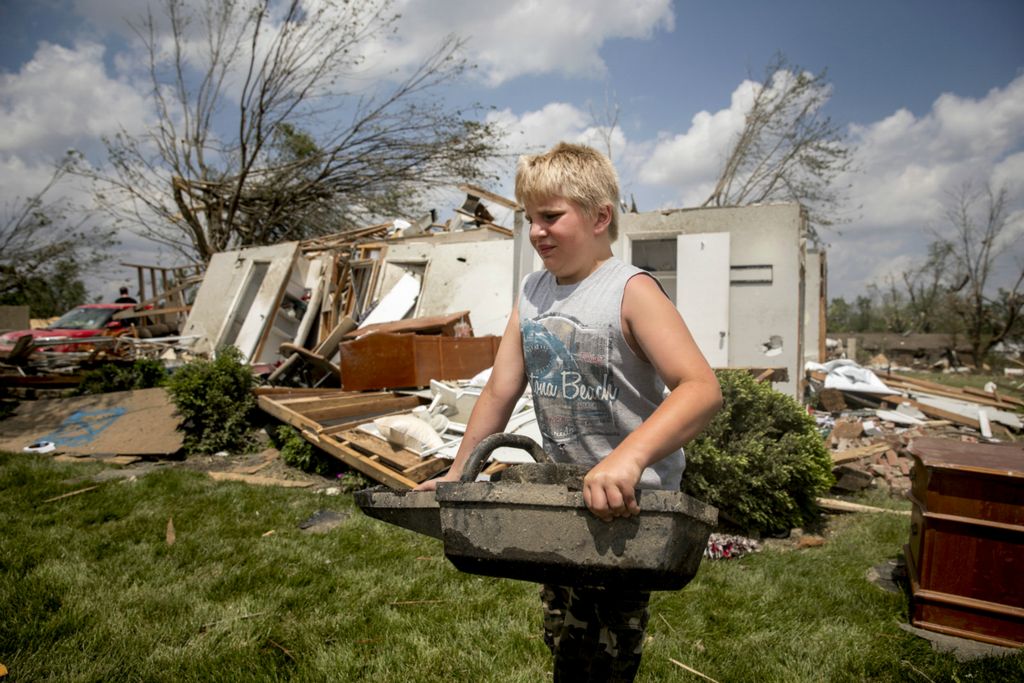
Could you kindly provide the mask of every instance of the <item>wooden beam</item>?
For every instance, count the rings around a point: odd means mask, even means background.
[[[361,415],[379,415],[380,413],[398,410],[410,410],[422,404],[417,396],[403,396],[384,399],[379,399],[371,401],[361,401],[339,406],[318,407],[313,409],[306,408],[301,411],[302,415],[308,419],[321,423]]]
[[[910,398],[902,396],[887,395],[879,397],[883,400],[897,406],[903,403],[909,403],[916,408],[929,417],[949,421],[964,426],[970,427],[977,430],[981,429],[979,420],[970,418],[956,413],[944,410],[927,405]]]
[[[833,465],[837,465],[886,452],[894,447],[888,443],[876,443],[844,450],[831,452]]]
[[[233,472],[215,471],[209,471],[208,474],[211,478],[217,481],[235,481],[249,484],[267,486],[276,486],[288,488],[304,488],[312,486],[314,482],[310,481],[289,480],[256,475]]]
[[[470,184],[463,184],[458,186],[458,189],[462,191],[482,199],[486,199],[492,202],[500,205],[512,210],[522,210],[523,208],[516,202],[503,196],[492,193],[480,187]]]
[[[418,483],[379,463],[353,449],[329,437],[321,438],[316,435],[304,431],[302,434],[304,438],[331,455],[337,458],[349,466],[392,488],[399,489],[412,489]]]
[[[845,512],[888,513],[903,516],[911,516],[911,511],[907,510],[895,510],[859,504],[837,499],[825,498],[820,497],[815,500],[821,508],[832,511]]]

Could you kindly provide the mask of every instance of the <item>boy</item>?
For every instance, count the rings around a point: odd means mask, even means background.
[[[557,461],[588,465],[582,494],[590,511],[604,521],[639,514],[635,487],[678,490],[685,461],[681,446],[704,428],[722,404],[718,382],[672,303],[652,276],[613,257],[611,247],[617,233],[618,180],[609,158],[586,146],[560,143],[545,154],[521,157],[517,168],[516,195],[530,222],[530,238],[546,269],[526,276],[497,353],[491,377],[477,402],[451,469],[442,478],[423,483],[417,490],[434,490],[438,481],[458,481],[468,455],[482,438],[504,429],[516,402],[529,380],[545,450]],[[543,586],[545,640],[554,655],[554,681],[631,681],[638,670],[647,620],[649,593],[557,586]]]

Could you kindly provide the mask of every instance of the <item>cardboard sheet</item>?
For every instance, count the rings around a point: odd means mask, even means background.
[[[165,390],[160,388],[59,399],[21,402],[15,414],[0,422],[0,450],[20,452],[30,445],[48,442],[54,444],[51,452],[77,455],[94,455],[101,454],[171,456],[182,448],[183,434],[177,430],[180,419]]]

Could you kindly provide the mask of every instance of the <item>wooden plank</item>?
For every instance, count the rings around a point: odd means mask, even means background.
[[[1024,402],[1011,396],[1006,395],[1002,395],[997,391],[993,393],[987,392],[983,390],[972,387],[963,387],[963,390],[967,393],[973,396],[986,397],[1011,406],[1024,406]]]
[[[877,443],[864,446],[852,448],[841,451],[835,451],[831,453],[833,465],[837,465],[882,453],[893,447],[888,443]]]
[[[403,396],[383,399],[355,402],[349,405],[331,406],[325,408],[309,409],[302,410],[301,414],[308,419],[321,423],[359,415],[374,415],[394,410],[411,409],[422,404],[417,396]]]
[[[217,481],[236,481],[254,485],[271,486],[276,486],[288,488],[305,488],[313,485],[313,481],[302,481],[282,479],[234,472],[223,472],[211,471],[207,473],[211,478]]]
[[[279,399],[278,402],[297,412],[304,412],[304,408],[308,406],[313,409],[348,405],[353,402],[377,400],[395,396],[392,392],[383,391],[379,392],[358,392],[335,389],[328,390],[318,389],[315,393]]]
[[[352,468],[356,469],[379,482],[396,489],[412,489],[417,483],[386,466],[375,461],[352,448],[329,437],[321,438],[314,434],[305,431],[301,434],[309,441],[329,454],[337,458]]]
[[[283,397],[276,400],[283,401],[287,398],[295,398],[337,395],[342,391],[335,389],[313,388],[302,387],[260,386],[252,389],[252,393],[256,396]]]
[[[296,344],[288,342],[283,342],[279,347],[280,355],[287,355],[289,359],[293,356],[297,356],[307,363],[326,375],[336,376],[340,376],[340,368],[327,358]]]
[[[1012,411],[1016,408],[1010,404],[1000,401],[988,395],[977,396],[949,387],[942,388],[922,387],[917,384],[886,376],[885,381],[889,387],[915,393],[922,393],[969,402]]]
[[[439,334],[447,336],[455,336],[455,325],[461,322],[471,325],[469,321],[469,310],[464,310],[453,313],[442,315],[408,319],[389,322],[372,324],[352,330],[345,336],[349,338],[357,338],[370,333],[404,333]],[[470,325],[469,332],[473,331]]]
[[[730,367],[729,370],[743,370],[755,377],[757,381],[762,381],[769,378],[772,383],[783,382],[789,381],[788,372],[788,368],[784,367]]]
[[[321,427],[320,434],[327,436],[333,436],[355,428],[376,418],[397,415],[408,414],[408,410],[397,410],[370,416],[365,416],[352,420],[334,425],[326,426]]]
[[[420,464],[403,471],[403,475],[418,483],[422,482],[449,468],[452,461],[442,458],[435,457],[423,459]]]
[[[822,508],[828,510],[842,512],[888,513],[903,516],[911,516],[911,511],[907,510],[894,510],[859,504],[837,499],[825,498],[818,497],[815,502]]]
[[[335,355],[338,345],[345,334],[356,327],[355,321],[351,317],[346,317],[334,327],[325,339],[314,348],[313,352],[318,356],[329,359]],[[290,371],[296,368],[301,360],[300,355],[294,354],[287,357],[285,361],[268,376],[268,381],[273,382],[288,375]]]
[[[955,413],[930,406],[919,402],[908,397],[888,395],[880,398],[885,401],[897,406],[903,403],[909,403],[927,416],[938,419],[945,420],[980,431],[980,421]]]
[[[339,435],[339,440],[344,441],[353,446],[368,451],[385,463],[397,468],[403,476],[418,483],[449,467],[451,462],[443,458],[435,457],[423,458],[407,449],[396,446],[388,442],[370,435],[350,430]]]
[[[382,391],[375,394],[356,391],[344,391],[340,389],[305,389],[305,393],[296,393],[291,396],[292,392],[274,399],[283,405],[288,405],[289,409],[301,412],[303,404],[308,403],[313,405],[336,398],[346,401],[356,396],[388,396],[393,395],[388,391]]]
[[[513,200],[491,192],[483,188],[470,184],[463,184],[458,186],[459,190],[477,197],[481,199],[486,199],[512,210],[521,210],[524,208]]]
[[[358,447],[380,457],[384,461],[400,470],[405,470],[420,464],[422,458],[408,450],[371,435],[350,430],[340,434],[335,437],[342,441]]]
[[[290,410],[286,407],[279,404],[270,397],[261,395],[256,398],[260,409],[276,418],[301,430],[308,430],[317,433],[320,429],[320,425],[316,422],[305,417],[300,414]]]

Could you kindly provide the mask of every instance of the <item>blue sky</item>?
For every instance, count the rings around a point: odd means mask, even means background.
[[[560,139],[593,140],[595,123],[589,113],[603,110],[609,97],[620,109],[613,154],[626,192],[634,194],[642,210],[698,204],[709,192],[729,142],[742,118],[738,94],[749,75],[758,78],[776,50],[812,72],[827,68],[833,90],[826,111],[856,145],[860,172],[844,180],[851,185],[849,223],[823,235],[829,246],[830,295],[852,297],[920,259],[934,231],[943,231],[942,204],[947,192],[966,180],[1007,186],[1016,201],[1004,251],[1004,274],[1024,255],[1024,6],[1020,0],[823,2],[819,0],[672,2],[668,0],[505,0],[395,0],[402,17],[396,39],[368,46],[380,67],[406,68],[451,30],[467,38],[467,56],[479,66],[471,79],[451,92],[452,101],[478,101],[493,108],[490,116],[513,132],[509,142],[519,149],[545,147]],[[138,131],[151,117],[141,59],[124,21],[144,9],[144,0],[0,0],[0,201],[32,192],[46,176],[47,165],[68,146],[85,150],[94,164],[103,164],[97,139],[121,126]],[[124,260],[154,261],[150,246],[126,235]],[[492,190],[512,194],[507,175]]]

